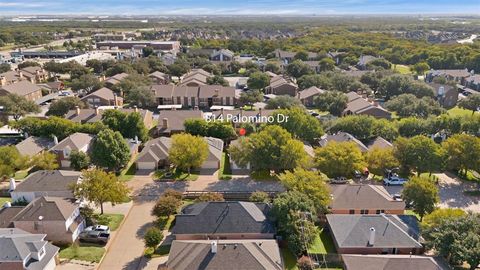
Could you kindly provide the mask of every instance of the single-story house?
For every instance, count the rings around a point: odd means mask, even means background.
[[[210,270],[224,269],[237,270],[243,269],[254,270],[280,270],[284,269],[284,265],[277,242],[273,240],[260,239],[262,240],[174,240],[172,244],[166,265],[168,269],[183,270],[197,269]]]
[[[369,150],[371,150],[375,148],[384,149],[391,149],[393,148],[393,144],[387,140],[379,136],[372,140],[367,144],[365,145],[367,146]]]
[[[384,214],[395,214],[400,215],[404,214],[405,206],[405,202],[402,200],[397,200],[393,198],[383,186],[379,185],[351,184],[346,185],[332,185],[330,186],[332,198],[331,202],[329,206],[330,213],[335,214]]]
[[[0,96],[6,96],[4,95],[14,94],[25,97],[27,100],[34,101],[42,97],[42,92],[40,87],[26,80],[22,80],[11,84],[5,85],[0,86]]]
[[[354,142],[362,152],[366,152],[369,150],[368,147],[355,137],[352,135],[348,133],[344,132],[338,132],[334,134],[326,134],[321,137],[319,141],[319,146],[321,147],[325,147],[329,142],[334,141],[339,143],[346,142]]]
[[[123,108],[119,108],[112,106],[106,106],[104,107],[99,107],[92,109],[83,109],[77,108],[73,110],[68,111],[64,118],[74,122],[81,123],[93,123],[98,122],[102,120],[102,115],[104,111],[114,109],[119,110],[127,114],[135,112],[140,113],[140,114],[147,129],[150,129],[153,125],[153,112],[148,110],[135,108],[131,109]]]
[[[297,52],[285,51],[278,49],[274,51],[275,55],[275,57],[281,60],[284,64],[288,64],[293,61]],[[318,60],[319,55],[317,53],[313,52],[307,52],[307,61],[313,61]]]
[[[81,181],[81,172],[74,171],[58,170],[49,171],[45,170],[41,170],[30,174],[27,178],[20,182],[10,194],[13,201],[22,200],[29,202],[33,201],[34,199],[43,196],[73,198],[75,197],[71,189],[71,185],[75,184]]]
[[[275,76],[277,77],[273,77],[270,81],[270,83],[265,89],[265,94],[284,95],[288,95],[294,97],[298,96],[297,95],[298,87],[298,85],[297,85],[291,81],[286,79],[282,76]]]
[[[51,244],[45,240],[47,234],[32,234],[20,229],[14,228],[2,228],[0,231],[0,269],[5,270],[54,270],[57,265],[59,248]]]
[[[446,264],[444,260],[438,257],[434,257],[413,255],[342,255],[342,259],[345,270],[421,270],[450,270],[451,268]]]
[[[118,96],[111,90],[105,87],[103,87],[85,96],[81,99],[84,103],[88,104],[90,108],[95,108],[101,106],[123,106],[123,98]]]
[[[159,71],[156,71],[152,73],[147,76],[152,80],[154,84],[167,84],[170,82],[170,78],[169,75]]]
[[[29,137],[17,144],[15,146],[19,153],[23,156],[29,156],[31,157],[49,149],[55,145],[54,140],[55,139],[40,137],[36,137],[33,136]]]
[[[348,99],[347,108],[343,111],[342,115],[351,115],[355,114],[360,115],[369,115],[378,118],[382,118],[391,119],[391,113],[379,105],[374,103],[372,103],[365,99],[361,96],[353,92],[347,94]]]
[[[77,151],[87,153],[89,150],[94,137],[94,136],[89,134],[83,133],[74,133],[66,138],[50,149],[50,153],[51,152],[57,155],[57,160],[61,168],[70,168],[70,155],[72,151]]]
[[[74,203],[69,199],[57,197],[39,197],[34,200],[24,207],[18,206],[13,206],[5,208],[0,211],[0,220],[2,220],[1,226],[5,228],[17,228],[32,233],[46,233],[46,240],[61,244],[70,244],[75,242],[80,232],[84,230],[85,224],[84,220],[80,213],[80,209],[79,205]]]
[[[454,81],[460,84],[465,84],[465,82],[466,78],[474,74],[468,71],[468,69],[452,69],[446,70],[448,69],[440,70],[435,70],[431,69],[426,75],[425,79],[428,83],[433,81],[435,77],[442,77],[450,81]]]
[[[181,213],[176,215],[176,221],[172,232],[176,240],[197,240],[220,239],[274,239],[275,229],[273,223],[268,216],[270,208],[267,204],[237,201],[226,201],[224,202],[202,202],[189,205],[182,209]]]
[[[162,110],[159,114],[158,120],[159,122],[157,126],[157,136],[170,136],[171,134],[180,133],[185,131],[184,122],[188,119],[204,119],[203,111],[199,110]]]
[[[360,215],[338,214],[326,214],[328,224],[336,249],[339,254],[410,254],[414,255],[423,254],[424,248],[420,241],[418,220],[415,216],[407,215],[387,215],[383,214],[377,215]]]
[[[320,89],[314,86],[311,87],[306,89],[298,92],[298,97],[304,106],[310,107],[314,106],[314,101],[315,97],[319,96],[322,93],[326,91],[321,89]]]

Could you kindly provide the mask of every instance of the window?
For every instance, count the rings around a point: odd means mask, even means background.
[[[385,213],[385,210],[381,209],[383,210],[376,210],[376,214],[381,214]]]
[[[360,214],[368,214],[369,212],[370,211],[366,209],[362,209],[360,212]]]
[[[350,211],[349,209],[349,214],[355,214],[355,210],[351,209]]]

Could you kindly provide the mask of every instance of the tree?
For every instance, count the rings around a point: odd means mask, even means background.
[[[102,122],[112,130],[120,132],[124,138],[129,138],[133,139],[137,136],[141,141],[146,142],[148,139],[148,131],[144,123],[143,118],[139,112],[133,112],[129,113],[118,110],[106,110],[102,115]]]
[[[297,60],[307,61],[308,60],[308,56],[309,56],[308,52],[304,51],[300,51],[298,52],[294,55],[294,59]]]
[[[220,201],[224,201],[224,198],[222,194],[220,193],[210,192],[208,193],[204,193],[199,196],[196,200],[198,202],[205,202]]]
[[[103,207],[104,203],[109,202],[113,205],[123,202],[128,195],[129,191],[125,183],[121,181],[112,173],[108,173],[100,169],[94,169],[90,170],[84,170],[82,173],[83,180],[72,187],[75,196],[86,199],[87,201],[95,203],[101,210],[101,214],[103,214]]]
[[[33,61],[25,61],[23,62],[18,64],[18,69],[23,69],[27,67],[38,67],[36,66],[40,67],[41,66],[40,63]]]
[[[416,63],[413,67],[413,70],[419,75],[424,75],[426,71],[430,70],[430,66],[425,62],[418,62],[420,63]]]
[[[220,75],[215,75],[212,77],[207,78],[207,84],[210,85],[221,85],[227,87],[229,86],[229,82]]]
[[[424,217],[421,224],[423,230],[427,231],[430,229],[438,227],[443,222],[448,219],[452,219],[466,217],[467,213],[461,209],[457,208],[439,208],[437,209],[436,209],[432,212],[424,216]]]
[[[71,88],[76,91],[82,90],[86,90],[88,94],[89,93],[99,89],[103,86],[103,84],[95,75],[91,74],[84,74],[79,77],[79,78],[72,80]]]
[[[297,81],[298,84],[300,89],[305,89],[309,88],[313,86],[323,89],[331,89],[332,87],[331,81],[330,81],[329,77],[324,74],[319,75],[317,74],[306,74],[308,75],[301,76]]]
[[[444,154],[440,146],[431,139],[422,135],[418,135],[411,138],[404,138],[402,137],[398,138],[394,144],[394,155],[395,157],[405,169],[414,169],[417,173],[419,175],[424,172],[432,172],[441,169],[443,166],[443,158]]]
[[[393,76],[388,76],[382,79],[380,83],[379,89],[378,93],[385,96],[387,100],[394,96],[399,95],[405,92],[404,90],[408,87],[409,82],[409,78],[407,76],[401,75],[391,75]]]
[[[142,49],[143,57],[148,57],[154,53],[154,49],[151,47],[147,46]]]
[[[390,110],[395,112],[401,117],[408,117],[413,116],[425,118],[431,115],[438,115],[444,112],[444,110],[437,101],[430,97],[426,96],[419,99],[413,94],[402,94],[394,97],[390,100],[385,103],[385,107]]]
[[[37,169],[42,170],[54,170],[58,168],[59,166],[57,161],[57,157],[55,154],[48,152],[43,152],[33,157],[31,164]]]
[[[295,190],[307,195],[314,203],[317,209],[322,213],[326,213],[328,206],[330,202],[330,191],[325,179],[318,172],[306,170],[301,168],[296,168],[292,171],[287,171],[279,175],[279,179],[284,186],[289,190]]]
[[[343,176],[348,177],[352,177],[355,170],[362,171],[365,167],[366,163],[360,150],[354,142],[343,142],[339,143],[331,140],[326,146],[317,148],[315,151],[315,162],[317,168],[331,178]]]
[[[300,100],[296,98],[286,95],[280,95],[282,96],[278,96],[275,98],[270,99],[266,102],[267,104],[265,108],[268,109],[289,109],[293,107],[304,107]]]
[[[265,66],[265,71],[269,71],[273,73],[278,74],[280,72],[280,68],[277,64],[273,63],[267,63]]]
[[[393,150],[388,148],[384,149],[375,147],[368,152],[366,156],[366,160],[368,167],[369,171],[373,174],[378,176],[382,176],[385,172],[385,170],[395,168],[400,165],[398,161],[393,154]]]
[[[480,94],[472,94],[467,97],[463,99],[462,99],[458,102],[458,106],[465,109],[470,110],[471,110],[473,115],[475,112],[480,110]]]
[[[249,201],[259,203],[269,203],[271,199],[268,193],[261,191],[254,191],[249,198]]]
[[[286,70],[287,74],[295,78],[299,78],[304,75],[312,74],[314,72],[313,71],[309,65],[300,60],[294,60],[293,62],[287,65]]]
[[[145,233],[144,238],[145,246],[151,248],[155,248],[159,245],[162,240],[164,236],[162,231],[156,227],[149,227]]]
[[[315,99],[315,103],[318,109],[323,111],[327,111],[331,114],[335,116],[341,116],[344,110],[346,109],[348,101],[348,97],[344,93],[336,91],[326,91],[318,95]]]
[[[480,138],[471,135],[465,134],[456,134],[444,141],[442,145],[446,152],[447,164],[447,168],[457,170],[461,172],[466,176],[468,170],[478,170],[480,167]]]
[[[148,88],[144,86],[139,86],[141,87],[131,89],[131,90],[126,93],[125,102],[129,103],[132,106],[136,106],[140,108],[143,108],[152,106],[155,102],[155,98],[153,92]]]
[[[169,158],[172,164],[177,168],[184,171],[186,170],[190,176],[192,168],[200,167],[207,158],[208,154],[208,145],[204,138],[195,136],[188,134],[177,134],[172,136],[172,140],[171,147],[169,151]]]
[[[11,68],[10,64],[6,63],[2,63],[1,65],[0,63],[0,73],[2,73],[7,72],[11,70]]]
[[[253,72],[249,77],[247,81],[247,84],[249,88],[259,90],[264,88],[269,85],[270,81],[270,77],[266,74],[262,72]]]
[[[80,151],[75,151],[75,150],[71,152],[70,157],[71,166],[74,170],[79,171],[88,168],[88,167],[90,164],[90,160],[89,156],[85,153]]]
[[[404,184],[404,188],[402,192],[402,196],[407,204],[411,204],[413,209],[420,217],[420,221],[422,221],[425,214],[431,213],[435,208],[435,204],[439,202],[439,191],[436,185],[429,178],[419,177],[413,177]]]
[[[90,153],[92,161],[95,165],[108,168],[110,170],[118,170],[126,165],[130,159],[130,150],[126,142],[122,136],[118,131],[113,131],[109,129],[106,129],[98,133],[97,137],[93,140],[91,153]]]
[[[391,64],[388,60],[381,58],[379,58],[372,61],[367,64],[367,68],[371,70],[374,69],[382,68],[387,70],[391,68]]]
[[[208,136],[209,126],[210,121],[209,123],[203,119],[186,119],[184,122],[185,132],[190,134],[192,135],[204,137]]]
[[[26,168],[28,163],[28,157],[22,157],[15,146],[0,146],[0,177],[5,178],[14,174],[16,170]]]
[[[8,95],[0,97],[0,106],[3,106],[3,113],[10,115],[16,120],[25,115],[29,113],[40,113],[40,108],[34,101],[28,100],[24,97],[16,94],[8,94]]]
[[[297,107],[293,107],[289,109],[276,110],[273,115],[276,120],[281,120],[279,115],[283,115],[287,119],[283,121],[277,121],[273,123],[282,127],[292,134],[295,139],[299,139],[310,143],[314,143],[316,139],[320,138],[324,133],[320,123],[316,118],[310,116],[304,109]]]
[[[168,196],[162,195],[157,201],[153,209],[152,210],[152,214],[158,217],[167,217],[171,215],[173,215],[177,213],[179,208],[182,204],[181,198],[179,199],[178,197],[172,196],[166,195]]]
[[[239,99],[242,104],[249,105],[252,109],[254,103],[263,101],[263,95],[261,91],[256,89],[252,89],[254,90],[249,90],[241,92],[240,97],[240,99]]]
[[[209,122],[207,125],[208,129],[207,132],[207,136],[212,137],[218,138],[224,140],[229,140],[235,137],[236,135],[235,130],[232,125],[231,123],[222,121],[212,121],[214,122]]]
[[[50,115],[62,117],[70,110],[74,109],[78,106],[80,108],[85,108],[86,104],[77,97],[64,97],[64,98],[57,100],[56,100],[50,105],[49,109],[46,114],[46,115]]]
[[[331,58],[323,58],[319,63],[319,67],[321,72],[328,71],[333,71],[335,68],[335,61]]]

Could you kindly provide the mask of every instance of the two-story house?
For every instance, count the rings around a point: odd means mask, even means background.
[[[77,151],[85,153],[89,151],[94,136],[89,134],[83,133],[74,133],[66,138],[50,149],[50,152],[56,154],[58,162],[62,168],[69,168],[71,163],[70,162],[70,155],[73,151]]]

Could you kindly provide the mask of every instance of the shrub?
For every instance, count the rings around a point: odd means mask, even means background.
[[[206,193],[199,196],[196,201],[199,202],[203,202],[220,201],[224,201],[223,195],[219,193],[209,192],[210,193]]]
[[[252,202],[266,203],[270,202],[270,197],[268,194],[268,193],[260,191],[256,191],[252,193],[249,199]]]
[[[297,264],[300,270],[310,270],[314,269],[312,260],[307,256],[302,256],[302,257],[298,259]]]
[[[144,238],[145,246],[148,247],[154,248],[158,246],[164,237],[162,231],[155,227],[150,227],[146,232],[144,236]]]
[[[181,199],[179,199],[173,196],[163,196],[158,199],[152,211],[152,214],[158,217],[171,215],[176,214],[178,209],[181,205],[182,203]]]
[[[181,200],[183,196],[183,194],[182,193],[173,189],[166,189],[162,196],[165,197],[173,197],[179,200]]]

